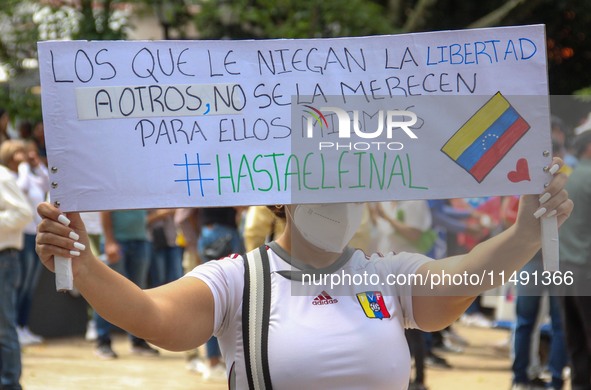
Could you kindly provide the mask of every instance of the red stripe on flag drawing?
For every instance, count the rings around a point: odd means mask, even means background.
[[[504,133],[479,160],[472,168],[470,172],[479,183],[483,180],[505,155],[530,128],[529,124],[520,116]]]
[[[382,295],[380,292],[376,292],[377,297],[377,301],[380,307],[383,318],[390,318],[390,314],[386,306]]]

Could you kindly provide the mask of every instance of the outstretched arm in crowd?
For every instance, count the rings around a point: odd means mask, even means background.
[[[72,263],[75,285],[96,311],[108,321],[160,347],[170,350],[185,350],[197,347],[205,342],[211,337],[213,330],[214,308],[213,297],[210,290],[205,283],[195,278],[184,278],[169,284],[149,290],[143,290],[127,279],[111,269],[96,258],[89,249],[80,251],[80,256],[74,258]],[[43,264],[54,272],[54,254],[72,258],[71,250],[79,251],[73,245],[77,241],[88,247],[89,240],[83,223],[78,213],[67,213],[71,223],[67,226],[57,221],[62,212],[48,203],[41,203],[37,210],[43,219],[38,228],[37,243],[37,251]]]
[[[570,215],[573,209],[573,204],[564,188],[567,178],[554,167],[551,171],[554,172],[551,182],[543,190],[552,196],[541,204],[539,195],[526,195],[521,197],[516,223],[501,233],[479,244],[467,254],[429,262],[419,268],[418,273],[424,276],[431,275],[475,275],[481,278],[486,275],[482,284],[473,285],[463,282],[458,285],[446,283],[434,288],[428,283],[413,287],[413,311],[415,319],[420,328],[427,330],[441,329],[455,321],[466,309],[478,294],[501,284],[501,272],[505,275],[505,282],[511,273],[522,268],[541,247],[541,239],[540,218],[557,215],[559,227]],[[564,163],[556,157],[551,165],[561,167]]]

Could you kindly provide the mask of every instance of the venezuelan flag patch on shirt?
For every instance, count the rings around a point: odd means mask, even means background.
[[[369,291],[356,294],[358,300],[365,314],[369,318],[374,318],[379,319],[390,318],[390,314],[387,309],[384,301],[382,293],[379,291]]]

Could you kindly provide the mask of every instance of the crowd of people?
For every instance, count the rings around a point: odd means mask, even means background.
[[[179,279],[199,265],[231,255],[247,253],[277,239],[286,230],[285,209],[278,206],[252,206],[248,207],[105,211],[80,214],[88,235],[89,250],[104,263],[142,289],[158,287]],[[37,227],[41,220],[36,210],[37,205],[47,199],[49,184],[42,124],[23,123],[18,136],[9,136],[8,129],[9,114],[0,109],[0,333],[0,376],[2,389],[18,389],[21,372],[20,350],[25,345],[42,342],[43,338],[29,330],[28,319],[42,265],[35,250]],[[396,201],[364,204],[360,213],[360,223],[348,245],[369,254],[396,252],[420,253],[436,260],[468,253],[480,243],[506,230],[517,221],[518,197],[491,197],[474,199]],[[550,291],[551,351],[547,361],[540,362],[535,351],[539,331],[549,315],[540,315],[540,302],[546,292],[539,289],[529,290],[525,287],[517,287],[516,320],[513,328],[512,351],[513,389],[564,388],[565,367],[570,367],[570,379],[573,389],[591,389],[591,302],[587,292],[577,291],[562,298]],[[570,163],[560,169],[571,177],[567,187],[576,209],[561,231],[561,259],[566,268],[575,271],[582,281],[591,278],[590,216],[591,204],[591,131],[584,131],[568,143],[562,124],[557,118],[553,124],[552,138],[555,155]],[[411,389],[427,389],[425,367],[452,367],[437,351],[444,350],[460,353],[468,343],[451,325],[441,331],[427,332],[407,328],[404,333],[414,362],[414,372],[408,380]],[[227,380],[227,371],[217,338],[212,336],[206,342],[206,356],[199,356],[196,347],[187,352],[187,367],[209,380]],[[88,338],[95,341],[95,354],[102,359],[114,359],[118,357],[111,344],[112,323],[89,307]],[[461,320],[468,325],[492,326],[495,318],[485,315],[477,299],[462,312]],[[160,351],[153,344],[129,332],[131,353],[157,357]],[[75,241],[72,255],[77,256],[87,248],[72,230],[69,237]],[[524,268],[529,273],[542,268],[539,252]],[[548,379],[543,378],[544,369],[549,372]]]

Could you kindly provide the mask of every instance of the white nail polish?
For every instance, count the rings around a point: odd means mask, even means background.
[[[551,196],[551,194],[549,193],[544,193],[539,199],[540,204],[542,204],[549,200]]]
[[[72,231],[71,233],[70,231],[69,237],[73,240],[77,241],[80,238],[78,234]]]
[[[543,207],[541,207],[534,213],[534,217],[536,218],[540,218],[542,215],[546,213],[547,209]]]
[[[545,217],[545,218],[549,218],[554,216],[558,213],[557,212],[556,210],[553,210],[549,212]]]
[[[552,175],[556,173],[560,168],[561,167],[557,164],[555,164],[549,169],[549,173],[553,174]]]
[[[74,247],[82,251],[86,248],[84,244],[77,242],[75,242],[74,245]]]
[[[66,226],[69,226],[70,222],[70,221],[65,215],[61,214],[60,214],[57,221]]]
[[[80,256],[80,252],[78,251],[71,250],[69,251],[70,255],[75,256]]]

